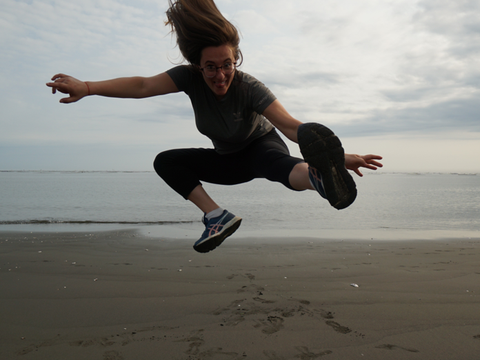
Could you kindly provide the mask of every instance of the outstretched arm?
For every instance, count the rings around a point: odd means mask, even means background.
[[[297,120],[290,115],[284,107],[279,101],[280,100],[276,100],[271,104],[264,110],[263,115],[280,131],[284,134],[287,138],[296,143],[298,142],[297,136],[298,128],[302,123],[301,121]]]
[[[171,93],[178,92],[176,85],[167,73],[163,73],[150,77],[129,77],[95,82],[91,81],[85,82],[64,74],[57,74],[51,78],[52,82],[46,83],[47,86],[52,88],[53,95],[58,91],[70,96],[61,99],[60,103],[70,103],[75,102],[89,95],[96,95],[121,98],[143,98]]]
[[[288,138],[292,141],[298,143],[297,134],[298,128],[302,123],[291,116],[278,100],[276,100],[264,111],[263,115]],[[359,169],[361,167],[367,168],[373,170],[383,166],[380,162],[375,160],[382,160],[382,157],[377,155],[367,155],[345,154],[345,167],[350,170],[354,171],[358,176],[364,176]]]

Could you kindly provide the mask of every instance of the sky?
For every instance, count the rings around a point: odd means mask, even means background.
[[[480,173],[480,0],[217,0],[218,9],[240,30],[244,61],[240,68],[266,84],[293,117],[303,122],[319,122],[329,127],[339,136],[347,153],[378,154],[384,156],[382,172],[439,172]],[[153,76],[183,62],[174,39],[164,24],[168,1],[162,0],[0,0],[0,170],[69,170],[150,171],[156,154],[167,149],[182,147],[211,147],[211,141],[196,130],[189,98],[181,93],[139,100],[87,97],[74,104],[59,104],[62,94],[53,95],[45,85],[55,73],[65,73],[87,82],[127,76]],[[300,156],[297,144],[288,142],[291,154]]]

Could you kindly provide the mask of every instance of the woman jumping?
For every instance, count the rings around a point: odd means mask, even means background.
[[[239,227],[242,219],[222,208],[206,193],[201,182],[228,185],[244,183],[256,178],[262,178],[281,183],[289,189],[300,191],[309,189],[315,190],[336,209],[343,209],[352,204],[356,196],[356,185],[348,169],[361,176],[360,167],[375,170],[383,165],[379,162],[382,156],[345,154],[340,141],[329,128],[316,123],[303,123],[293,118],[265,85],[250,75],[237,69],[242,62],[238,31],[219,11],[213,0],[169,0],[166,25],[170,25],[182,55],[189,64],[177,66],[152,77],[131,77],[100,81],[83,82],[65,74],[56,74],[46,86],[70,96],[60,99],[60,103],[71,103],[90,95],[124,98],[143,98],[174,93],[182,91],[189,96],[194,112],[197,129],[212,141],[213,149],[194,148],[170,150],[158,154],[154,162],[155,171],[171,188],[198,207],[203,213],[204,232],[194,244],[194,249],[199,252],[209,252],[218,246]],[[298,144],[304,159],[290,156],[287,146],[278,134],[277,129],[290,140]]]

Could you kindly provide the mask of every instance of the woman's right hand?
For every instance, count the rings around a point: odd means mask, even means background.
[[[69,94],[69,97],[67,97],[60,99],[60,103],[70,103],[75,102],[88,95],[90,95],[89,87],[86,82],[84,82],[70,76],[61,73],[53,76],[50,82],[45,85],[52,88],[52,94],[54,94],[58,91],[65,94]]]

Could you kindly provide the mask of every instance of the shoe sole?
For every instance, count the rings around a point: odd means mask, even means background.
[[[345,157],[344,150],[338,137],[329,129],[322,125],[314,123],[300,125],[298,132],[298,141],[302,155],[307,163],[321,173],[325,192],[329,203],[338,210],[346,208],[353,203],[357,195],[357,191],[355,183],[345,166]]]
[[[200,243],[193,246],[196,251],[202,253],[206,253],[213,250],[222,244],[224,240],[235,232],[241,224],[242,218],[238,217],[235,217],[227,223],[223,228],[222,231],[210,237],[205,239]]]

